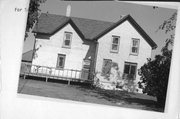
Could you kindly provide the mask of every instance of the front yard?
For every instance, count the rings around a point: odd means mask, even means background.
[[[156,106],[156,98],[142,94],[131,93],[123,91],[116,91],[100,89],[85,85],[77,85],[75,84],[67,85],[67,83],[61,82],[46,82],[37,80],[29,79],[22,79],[20,78],[19,80],[18,93],[34,95],[49,97],[54,98],[66,99],[70,100],[86,102],[90,103],[94,103],[106,105],[116,106],[130,108],[147,110],[163,112],[164,109]]]

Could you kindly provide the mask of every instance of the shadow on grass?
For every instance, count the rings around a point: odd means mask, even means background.
[[[158,107],[155,99],[149,96],[142,94],[131,93],[126,91],[111,90],[107,90],[94,87],[88,83],[72,82],[71,83],[70,87],[74,90],[79,90],[83,91],[83,94],[81,95],[86,95],[88,96],[95,97],[98,99],[104,99],[111,102],[115,104],[123,102],[124,103],[119,106],[123,106],[126,107],[126,106],[130,107],[135,106],[133,107],[138,107],[138,106],[142,109],[151,110],[156,111],[163,112],[164,108],[165,107]],[[21,84],[21,86],[18,86],[18,92],[22,92],[21,91],[26,83],[27,80],[30,79],[41,81],[45,81],[45,78],[28,77],[28,79],[23,81]],[[60,83],[63,84],[68,85],[68,81],[63,80],[49,79],[48,82],[56,83]],[[83,101],[82,99],[81,101]]]
[[[105,99],[114,103],[120,102],[124,102],[124,104],[129,105],[133,105],[133,104],[137,105],[141,105],[145,108],[143,109],[157,111],[162,112],[164,111],[164,107],[159,107],[157,104],[156,100],[151,98],[152,99],[148,99],[148,97],[150,97],[151,96],[147,96],[143,94],[138,94],[125,91],[111,90],[107,90],[98,88],[94,88],[94,87],[89,88],[82,86],[84,87],[79,87],[79,89],[87,92],[92,92],[97,93],[100,95],[96,95],[92,94],[92,95],[88,93],[85,95],[90,95],[96,97],[100,99]],[[143,96],[146,97],[145,99],[142,98]]]

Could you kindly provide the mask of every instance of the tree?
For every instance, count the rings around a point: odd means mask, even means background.
[[[28,37],[28,33],[31,28],[33,27],[35,22],[37,21],[39,13],[41,10],[39,8],[41,3],[43,3],[47,0],[30,0],[30,2],[28,12],[27,25],[26,26],[25,39]]]
[[[147,59],[147,63],[146,63],[140,68],[138,74],[139,72],[140,77],[139,88],[141,88],[144,94],[145,93],[148,95],[155,96],[157,99],[157,104],[162,107],[164,107],[165,103],[166,97],[167,88],[169,75],[171,62],[172,51],[172,47],[174,39],[174,34],[171,34],[169,38],[167,38],[165,42],[165,46],[161,48],[161,54],[154,56],[156,57],[152,60],[151,58]],[[165,31],[165,34],[167,34],[174,30],[176,26],[175,26],[177,14],[177,12],[175,12],[170,18],[166,20],[159,26],[158,30],[159,30]]]

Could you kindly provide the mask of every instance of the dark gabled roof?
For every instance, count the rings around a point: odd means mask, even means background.
[[[42,13],[38,19],[38,20],[33,30],[33,32],[48,34],[51,34],[52,33],[61,26],[67,22],[68,22],[69,18],[67,17],[62,16],[58,15],[55,15]]]
[[[128,20],[130,23],[136,30],[140,35],[141,33],[141,35],[150,45],[153,49],[157,48],[157,44],[148,36],[150,35],[147,35],[147,34],[138,24],[130,15],[126,15],[128,16],[125,16],[117,22],[115,23],[107,29],[105,30],[94,38],[95,39],[97,40],[98,39],[113,29],[124,22],[124,21]]]
[[[50,14],[42,13],[39,18],[33,30],[33,32],[37,33],[41,33],[51,35],[53,34],[62,28],[67,24],[70,23],[76,31],[80,36],[82,38],[88,40],[97,40],[104,35],[122,23],[127,20],[131,23],[131,24],[142,36],[150,45],[154,50],[157,46],[156,44],[146,33],[137,23],[130,15],[127,15],[123,17],[117,22],[116,23],[103,21],[87,19],[83,18],[71,17],[66,17],[66,16]]]
[[[28,51],[22,54],[22,61],[25,62],[32,62],[33,50],[29,50],[31,51]]]
[[[102,21],[88,19],[72,17],[68,17],[60,15],[48,14],[42,13],[39,18],[38,21],[35,26],[33,30],[33,32],[38,33],[53,34],[57,31],[63,27],[68,23],[70,22],[76,29],[74,29],[81,33],[81,36],[86,39],[90,40],[102,32],[106,29],[110,27],[110,26],[115,23]]]

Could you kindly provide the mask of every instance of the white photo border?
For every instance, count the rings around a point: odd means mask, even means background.
[[[61,99],[55,99],[44,97],[27,95],[23,94],[17,94],[19,72],[21,61],[21,56],[23,48],[24,36],[27,18],[27,9],[29,4],[29,0],[16,0],[14,1],[10,0],[5,0],[0,2],[0,15],[1,13],[0,22],[0,27],[1,51],[1,80],[0,105],[0,112],[1,118],[6,119],[15,119],[13,118],[22,119],[47,119],[51,118],[56,119],[64,118],[69,119],[75,118],[82,119],[86,118],[87,119],[97,118],[100,119],[178,119],[178,115],[180,112],[180,79],[180,57],[179,53],[180,49],[180,33],[180,3],[173,2],[167,2],[163,3],[153,2],[146,3],[136,2],[138,4],[144,4],[160,6],[169,8],[170,7],[176,7],[178,10],[178,15],[175,35],[174,48],[169,81],[166,103],[165,112],[162,113],[136,109],[132,109],[116,107],[94,104],[89,104],[81,102],[70,101]],[[20,12],[17,11],[19,8]]]

